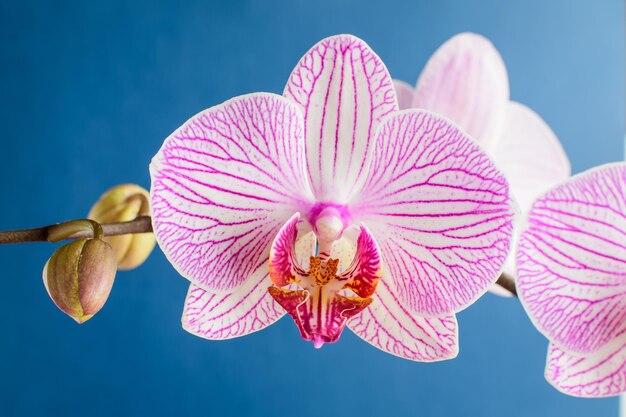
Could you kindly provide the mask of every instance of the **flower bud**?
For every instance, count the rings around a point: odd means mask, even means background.
[[[110,245],[99,238],[92,239],[80,239],[62,246],[56,250],[44,266],[43,275],[44,284],[48,293],[57,306],[76,321],[82,323],[88,320],[103,307],[110,293],[116,273],[116,264],[115,255]]]
[[[150,216],[149,199],[149,192],[136,184],[124,184],[112,188],[105,192],[90,210],[87,217],[100,223],[106,223],[130,221],[140,216]],[[131,234],[105,237],[104,240],[111,245],[116,256],[118,268],[122,270],[132,269],[142,264],[149,256],[155,245],[155,238],[153,233],[144,233],[140,234]]]

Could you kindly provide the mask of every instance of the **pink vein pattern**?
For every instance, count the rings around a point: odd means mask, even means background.
[[[523,231],[516,256],[518,280],[518,292],[526,310],[536,326],[554,343],[561,348],[570,352],[587,353],[596,351],[626,329],[626,164],[610,164],[576,176],[571,180],[540,197],[533,205],[528,217],[527,229]]]
[[[230,293],[220,294],[213,294],[191,284],[185,302],[182,318],[183,328],[189,332],[203,338],[214,340],[228,339],[245,335],[262,329],[272,324],[284,315],[285,311],[270,295],[267,290],[271,283],[265,266],[257,271],[241,286]]]
[[[270,244],[283,223],[296,211],[307,208],[311,197],[306,179],[302,120],[299,108],[281,96],[265,93],[257,93],[235,98],[220,105],[204,111],[193,117],[167,139],[151,164],[152,186],[151,193],[154,230],[160,246],[170,261],[181,274],[197,286],[211,292],[230,291],[243,283],[262,265],[267,266]]]
[[[570,354],[551,344],[549,348],[545,374],[547,380],[560,391],[569,395],[581,397],[602,397],[613,396],[626,391],[626,334],[622,334],[598,351],[590,354],[582,355]]]
[[[536,198],[553,186],[562,182],[570,176],[570,166],[567,157],[555,135],[539,115],[524,105],[509,100],[509,92],[507,72],[501,56],[489,40],[479,35],[471,33],[463,33],[453,37],[442,45],[432,56],[420,76],[415,91],[402,81],[393,80],[400,108],[423,108],[440,114],[455,122],[481,144],[503,172],[510,185],[512,196],[520,207],[522,213],[526,213]],[[505,263],[505,270],[511,277],[515,275],[514,257],[512,251]],[[495,284],[490,290],[499,295],[511,295]]]
[[[361,40],[349,35],[341,35],[322,40],[306,53],[294,69],[285,88],[284,95],[298,104],[304,112],[306,145],[309,175],[317,201],[331,201],[340,204],[350,199],[358,185],[362,183],[373,144],[374,133],[381,119],[397,110],[397,103],[391,77],[380,58]]]
[[[386,119],[379,128],[370,173],[354,212],[372,231],[381,248],[383,259],[396,286],[401,302],[413,312],[425,316],[442,316],[461,310],[485,292],[498,276],[510,247],[515,209],[509,195],[509,187],[503,175],[475,142],[447,120],[425,111],[407,110]]]
[[[440,318],[426,318],[415,315],[402,306],[402,302],[398,298],[392,281],[383,279],[379,283],[371,305],[361,313],[348,321],[347,326],[356,334],[367,342],[384,351],[397,356],[416,361],[427,362],[449,359],[456,357],[458,353],[458,330],[455,316],[447,316]]]

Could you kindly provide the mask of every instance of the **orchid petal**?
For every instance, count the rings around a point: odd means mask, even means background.
[[[405,82],[397,79],[393,79],[393,84],[397,97],[399,110],[403,110],[411,108],[414,94],[414,90],[412,86]]]
[[[402,302],[398,297],[392,281],[387,271],[383,276],[374,295],[372,304],[360,314],[349,320],[347,326],[360,337],[377,348],[389,353],[406,359],[423,362],[437,361],[454,358],[458,353],[458,330],[455,316],[447,316],[440,318],[426,318],[418,316],[404,308]]]
[[[548,356],[545,373],[546,378],[555,388],[568,395],[580,397],[601,397],[614,396],[626,391],[626,334],[616,338],[598,351],[583,356],[568,353],[551,344],[548,351]]]
[[[382,255],[397,288],[399,298],[411,311],[424,316],[441,316],[462,310],[483,294],[498,277],[510,247],[515,207],[509,196],[509,187],[504,176],[474,141],[446,119],[424,111],[406,110],[386,119],[377,132],[377,145],[372,161],[371,172],[358,203],[353,207],[354,215],[368,226],[381,246]]]
[[[445,116],[458,124],[475,139],[485,146],[494,143],[499,137],[504,120],[506,106],[509,100],[509,89],[507,71],[501,56],[490,41],[479,35],[471,33],[463,33],[453,37],[443,44],[430,58],[420,76],[416,86],[412,108],[426,109]]]
[[[258,270],[241,286],[230,293],[222,294],[216,294],[208,292],[191,284],[186,299],[182,319],[183,328],[193,334],[206,339],[215,340],[227,339],[242,336],[263,329],[282,317],[285,313],[284,309],[271,297],[267,290],[271,284],[265,267]]]
[[[351,198],[358,184],[362,183],[373,146],[372,142],[378,123],[387,115],[397,110],[396,98],[391,77],[380,58],[361,39],[348,35],[338,35],[321,41],[305,54],[293,71],[283,94],[298,104],[303,112],[309,175],[317,201],[331,201],[341,204]]]
[[[510,102],[507,107],[505,128],[502,135],[490,152],[490,154],[505,174],[510,184],[512,192],[522,211],[527,212],[536,198],[552,187],[566,180],[571,174],[570,163],[558,139],[547,124],[533,111],[520,103]]]
[[[195,285],[211,292],[230,291],[245,282],[260,265],[267,264],[269,248],[273,238],[284,222],[296,211],[306,205],[310,197],[306,180],[301,111],[292,103],[279,95],[259,93],[234,98],[223,104],[204,111],[193,117],[167,139],[151,164],[152,186],[151,193],[154,231],[160,246],[174,267]]]
[[[597,350],[626,329],[626,164],[608,164],[578,175],[539,198],[529,212],[527,229],[521,235],[516,257],[518,294],[526,310],[536,327],[560,348],[577,353],[589,353]]]

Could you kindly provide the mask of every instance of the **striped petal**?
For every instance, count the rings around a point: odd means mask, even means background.
[[[285,311],[270,295],[267,289],[271,286],[266,266],[255,272],[244,284],[232,292],[219,294],[211,293],[191,284],[185,302],[182,320],[183,328],[194,335],[211,340],[220,340],[243,336],[262,329],[273,323],[284,315]]]
[[[568,353],[551,344],[548,351],[548,356],[545,373],[546,379],[556,388],[566,394],[579,397],[605,397],[617,395],[626,391],[626,335],[622,335],[613,340],[599,351],[583,355]]]
[[[353,211],[369,227],[380,246],[384,261],[397,288],[399,300],[413,312],[423,316],[442,316],[461,310],[478,298],[497,279],[510,247],[515,207],[509,196],[509,187],[503,175],[483,151],[457,127],[442,117],[420,110],[405,110],[385,120],[378,131],[376,151],[373,156],[370,176]]]
[[[509,89],[507,71],[501,56],[490,41],[480,35],[469,33],[463,33],[453,37],[441,46],[428,61],[417,82],[412,107],[426,109],[440,114],[454,121],[483,145],[490,145],[498,139],[502,128],[509,97]]]
[[[528,216],[527,229],[522,232],[516,256],[518,293],[527,312],[537,328],[560,348],[577,353],[590,353],[596,351],[626,329],[626,163],[605,165],[578,175],[539,198],[533,206]]]
[[[380,58],[361,39],[348,35],[338,35],[321,41],[305,54],[293,71],[283,94],[299,105],[305,116],[304,123],[309,174],[316,199],[323,202],[345,203],[353,195],[356,185],[362,183],[372,149],[373,136],[379,122],[387,115],[397,110],[396,98],[391,77]]]
[[[414,91],[413,87],[407,83],[403,81],[394,79],[393,83],[397,98],[398,102],[399,109],[402,110],[411,108],[413,99]]]
[[[348,321],[347,326],[357,335],[374,346],[386,352],[406,359],[423,362],[429,362],[455,358],[458,353],[458,329],[455,315],[438,318],[426,318],[418,316],[404,308],[395,290],[393,282],[386,273],[381,279],[374,295],[372,304],[362,312]]]
[[[211,292],[230,291],[243,283],[260,265],[267,264],[270,244],[283,223],[296,211],[306,206],[310,197],[306,180],[301,111],[293,103],[278,95],[259,93],[235,98],[223,104],[204,111],[193,117],[167,139],[151,164],[152,187],[151,194],[154,230],[160,247],[177,270],[197,286]]]
[[[527,212],[536,198],[552,187],[566,180],[571,174],[570,163],[558,139],[548,125],[533,111],[520,103],[510,102],[507,107],[505,128],[501,137],[490,151],[491,155],[507,177],[513,194],[523,212]]]

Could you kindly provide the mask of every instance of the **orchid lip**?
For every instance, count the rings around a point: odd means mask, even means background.
[[[339,260],[331,257],[333,241],[325,249],[318,235],[319,254],[310,257],[309,267],[305,268],[301,265],[295,252],[295,244],[298,232],[296,226],[301,217],[297,213],[282,227],[274,241],[270,253],[270,277],[275,286],[269,287],[268,291],[275,301],[282,306],[293,319],[300,331],[302,338],[313,342],[315,348],[320,348],[326,343],[333,343],[338,340],[348,320],[362,311],[371,304],[373,294],[382,271],[380,254],[373,238],[363,225],[356,243],[356,252],[349,266],[342,272],[338,273]],[[328,221],[330,225],[336,225],[339,220],[336,216],[322,215],[316,223]],[[290,284],[296,284],[299,288],[283,288]],[[347,295],[348,290],[352,291],[355,295]],[[333,233],[344,229],[332,229]]]

